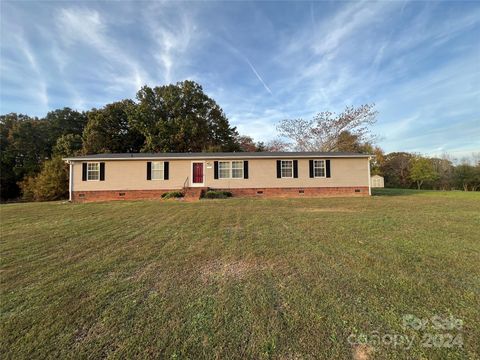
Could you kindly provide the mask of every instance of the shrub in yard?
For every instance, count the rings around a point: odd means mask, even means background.
[[[20,184],[22,190],[23,198],[28,201],[42,201],[57,200],[66,198],[68,194],[68,174],[67,165],[59,156],[52,159],[44,162],[41,172],[35,176],[25,178]]]
[[[176,198],[180,198],[184,196],[184,194],[182,192],[178,191],[171,191],[173,192],[168,192],[161,195],[162,198],[165,199]]]
[[[214,191],[210,190],[206,192],[203,197],[209,199],[221,199],[225,198],[232,197],[232,193],[227,191]]]
[[[19,188],[20,187],[22,195],[22,199],[26,201],[35,201],[36,176],[29,176],[25,178],[24,179],[24,180],[18,183]]]

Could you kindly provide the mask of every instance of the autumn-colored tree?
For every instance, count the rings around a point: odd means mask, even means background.
[[[412,184],[410,174],[411,164],[411,160],[413,157],[413,155],[405,152],[396,152],[385,155],[383,164],[380,166],[380,170],[383,175],[385,179],[385,186],[388,187],[409,188]]]
[[[44,201],[57,200],[66,198],[68,191],[68,173],[67,166],[61,157],[56,157],[51,160],[48,160],[44,162],[41,172],[37,175],[27,177],[19,184],[22,190],[23,198],[30,201]]]
[[[269,141],[264,145],[265,151],[270,152],[278,152],[289,151],[290,149],[290,144],[280,139],[277,138]]]
[[[454,177],[455,167],[452,162],[445,153],[441,158],[434,158],[430,159],[435,170],[438,175],[438,177],[435,181],[433,185],[433,189],[446,190],[451,190],[455,186],[454,181]]]
[[[265,151],[265,146],[263,142],[255,142],[253,138],[249,136],[243,135],[241,135],[236,138],[236,142],[237,142],[240,149],[240,151],[247,152],[258,152]]]
[[[371,142],[372,138],[370,131],[370,126],[376,122],[377,112],[374,108],[374,104],[367,104],[356,107],[346,107],[342,113],[338,114],[329,111],[321,112],[311,120],[297,119],[287,119],[283,120],[278,124],[277,129],[282,137],[289,139],[293,148],[298,151],[339,151],[340,146],[345,146],[346,143],[351,144],[352,142],[361,144]]]
[[[246,152],[253,152],[257,151],[257,147],[252,137],[244,135],[240,135],[236,139],[238,143],[241,150],[241,151]]]
[[[366,152],[372,155],[373,155],[370,163],[371,165],[371,175],[379,175],[383,176],[382,167],[385,161],[385,155],[383,151],[380,147],[376,146],[372,146],[372,149],[371,149]]]

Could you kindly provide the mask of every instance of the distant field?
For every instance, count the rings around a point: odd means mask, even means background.
[[[58,202],[1,205],[1,290],[0,339],[2,359],[39,358],[225,358],[326,359],[359,357],[387,359],[399,358],[459,359],[480,357],[480,193],[382,190],[370,198],[204,200],[196,203],[149,201],[72,204]],[[407,314],[430,319],[437,314],[442,320],[449,316],[463,320],[461,330],[402,327],[402,317]],[[413,340],[411,348],[389,342],[386,336],[401,335]],[[427,347],[430,334],[437,336],[434,345],[444,347]],[[363,334],[369,338],[369,346],[357,346],[352,342],[363,342]],[[371,341],[376,333],[382,339],[377,343]],[[447,335],[452,335],[457,343],[451,344]]]

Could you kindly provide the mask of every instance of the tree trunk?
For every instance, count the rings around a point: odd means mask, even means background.
[[[417,186],[419,191],[421,188],[422,183],[423,185],[423,181],[417,181]]]

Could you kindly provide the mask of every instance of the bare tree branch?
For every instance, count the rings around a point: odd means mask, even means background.
[[[356,108],[352,106],[347,106],[343,112],[338,114],[328,111],[320,112],[312,120],[296,119],[287,119],[283,120],[278,124],[277,129],[282,136],[291,140],[294,149],[300,151],[339,151],[338,145],[341,134],[347,132],[352,135],[360,142],[367,142],[372,141],[373,137],[370,132],[370,126],[374,124],[378,113],[374,108],[375,104],[365,104]]]

